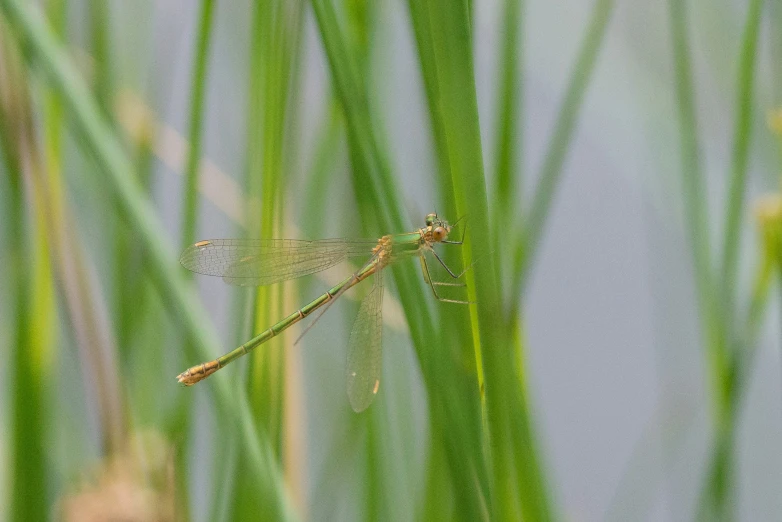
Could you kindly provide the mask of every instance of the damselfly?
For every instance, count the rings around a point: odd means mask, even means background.
[[[222,277],[226,283],[242,286],[268,285],[322,271],[350,258],[369,257],[360,269],[328,291],[239,347],[217,359],[191,367],[177,377],[179,382],[189,386],[203,379],[272,338],[322,307],[318,319],[344,291],[372,276],[373,286],[362,302],[350,336],[347,364],[347,389],[351,407],[359,413],[371,404],[379,389],[382,357],[382,321],[383,269],[393,262],[416,256],[420,259],[424,280],[428,283],[438,301],[465,304],[469,301],[445,298],[439,295],[436,286],[465,286],[465,283],[435,281],[431,278],[427,258],[428,253],[440,264],[453,279],[459,279],[469,267],[458,274],[451,270],[433,248],[436,243],[459,245],[463,244],[464,232],[460,241],[449,241],[448,237],[453,226],[433,213],[426,216],[425,227],[409,233],[385,235],[379,239],[269,240],[248,240],[224,239],[200,241],[185,250],[180,261],[184,267],[196,273]]]

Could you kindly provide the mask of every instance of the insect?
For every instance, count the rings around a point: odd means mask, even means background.
[[[369,278],[373,280],[372,289],[363,299],[350,336],[347,364],[347,391],[351,406],[357,412],[363,411],[372,403],[379,389],[382,357],[382,317],[383,271],[389,264],[411,257],[419,257],[424,278],[439,301],[462,304],[471,302],[440,297],[436,286],[451,286],[464,287],[465,283],[432,281],[426,254],[431,256],[457,281],[470,267],[457,274],[452,271],[432,247],[436,244],[462,245],[466,226],[459,241],[447,240],[453,226],[432,212],[425,219],[425,226],[413,232],[387,235],[377,239],[332,239],[314,240],[268,239],[252,240],[222,239],[199,241],[185,250],[180,259],[182,266],[195,273],[222,277],[226,283],[242,286],[268,285],[322,271],[350,258],[370,257],[360,269],[312,301],[232,351],[214,360],[194,366],[178,375],[178,382],[188,386],[193,385],[269,340],[321,308],[316,320],[348,289]]]

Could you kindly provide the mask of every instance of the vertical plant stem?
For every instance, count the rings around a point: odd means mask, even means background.
[[[452,175],[452,161],[459,161],[452,157],[455,145],[449,142],[447,127],[452,124],[441,103],[440,83],[446,72],[441,70],[445,65],[438,61],[432,32],[444,29],[436,11],[430,8],[426,2],[410,1],[408,4],[415,33],[421,72],[423,77],[438,164],[436,184],[441,201],[437,208],[443,209],[447,215],[457,219],[463,216],[457,206]],[[464,307],[438,308],[441,320],[455,325],[443,333],[443,342],[456,347],[460,358],[475,361],[474,368],[479,388],[482,379],[480,349],[474,332],[477,331],[477,318],[471,309]],[[464,262],[462,249],[446,249],[443,255],[448,265]],[[476,416],[479,403],[468,402],[464,404],[475,408]],[[462,227],[468,227],[468,221],[464,221]],[[482,494],[488,495],[488,485]],[[471,393],[469,401],[475,397]],[[500,257],[494,256],[492,262]],[[466,228],[459,228],[460,233]]]
[[[720,279],[722,283],[721,300],[724,311],[723,322],[729,326],[733,319],[734,297],[737,284],[738,256],[741,239],[741,225],[744,208],[747,170],[752,127],[755,65],[758,37],[763,0],[752,0],[749,5],[742,40],[739,62],[738,80],[735,110],[736,116],[734,131],[730,185],[725,213],[726,217],[723,237]]]
[[[184,249],[195,241],[198,217],[198,193],[200,163],[203,152],[202,139],[205,114],[205,101],[207,88],[208,64],[214,12],[214,0],[201,0],[191,76],[190,104],[188,128],[188,136],[189,146],[187,150],[180,236],[180,247]],[[192,394],[180,398],[177,405],[178,421],[174,428],[178,443],[176,454],[177,465],[183,470],[188,469],[187,457],[191,446],[189,437],[191,425]],[[189,490],[187,473],[178,473],[177,478],[177,503],[183,517],[187,518],[190,504],[187,494]]]
[[[774,106],[779,107],[782,102],[782,31],[782,5],[778,2],[770,2],[768,9],[769,9],[772,30],[769,31],[770,42],[769,43],[770,50],[771,68],[773,83],[772,87]]]
[[[286,131],[295,101],[290,98],[295,89],[296,68],[303,13],[302,2],[284,2],[274,1],[257,7],[253,16],[251,65],[252,69],[251,83],[248,151],[250,155],[248,175],[250,185],[259,184],[261,207],[258,222],[250,224],[260,230],[261,237],[281,237],[283,230],[283,216],[285,212],[286,167],[286,152],[293,149]],[[261,357],[256,357],[250,384],[252,402],[262,422],[267,423],[280,455],[282,451],[283,380],[285,358],[280,345],[271,348]],[[257,293],[255,316],[256,331],[266,327],[282,313],[283,295],[282,286],[260,287]]]
[[[341,150],[340,144],[344,139],[344,123],[339,109],[338,102],[332,94],[328,99],[322,124],[317,134],[313,165],[308,169],[307,184],[304,191],[307,213],[303,216],[305,220],[302,226],[306,236],[311,238],[324,237],[326,213],[328,207],[329,183],[330,174],[337,164],[338,154]],[[303,290],[309,284],[305,281],[301,288]]]
[[[693,84],[688,31],[688,10],[685,2],[669,0],[669,12],[676,83],[675,89],[681,141],[682,189],[686,214],[685,219],[692,253],[700,320],[707,349],[712,389],[716,391],[721,388],[727,361],[721,352],[722,343],[720,318],[713,295],[712,270],[710,255],[708,221],[705,189],[700,158],[697,122],[695,110],[695,88]]]
[[[151,204],[139,187],[133,168],[112,129],[102,116],[84,83],[77,74],[69,58],[58,44],[34,7],[16,0],[0,0],[0,7],[28,52],[27,59],[40,68],[62,100],[82,141],[96,160],[118,204],[119,211],[136,234],[138,246],[146,252],[150,274],[167,308],[180,323],[192,342],[187,344],[188,356],[194,359],[208,360],[214,357],[218,343],[216,334],[192,286],[185,280],[175,261],[176,257],[161,232],[163,228]],[[269,448],[268,442],[252,423],[246,397],[236,393],[219,375],[207,389],[213,391],[220,419],[227,424],[236,425],[250,464],[247,468],[257,479],[255,492],[265,499],[265,508],[270,517],[288,520],[292,515],[278,468]]]
[[[421,285],[420,274],[414,273],[411,264],[401,264],[392,270],[419,361],[429,397],[431,422],[442,424],[445,438],[437,443],[445,446],[449,468],[458,488],[459,515],[467,519],[482,518],[485,508],[482,498],[486,474],[480,438],[480,412],[469,407],[475,400],[477,381],[475,374],[465,370],[463,361],[457,358],[455,347],[442,342],[432,320]],[[357,71],[357,59],[347,44],[332,5],[329,0],[312,0],[318,26],[329,63],[332,79],[345,115],[353,170],[354,192],[360,197],[359,204],[362,220],[376,223],[381,231],[405,230],[401,217],[401,202],[384,153],[379,144],[372,123],[365,83],[360,81]]]
[[[729,365],[730,350],[736,337],[735,318],[735,294],[738,283],[738,256],[741,240],[741,227],[746,187],[746,176],[751,138],[753,108],[754,74],[758,35],[763,2],[759,0],[753,0],[749,6],[741,46],[736,104],[736,115],[732,164],[721,257],[719,335],[716,343],[711,343],[711,354],[714,398],[716,406],[715,427],[717,441],[713,465],[702,501],[710,502],[714,510],[713,514],[723,520],[734,518],[734,482],[733,478],[736,398],[735,365]]]
[[[204,116],[204,105],[207,86],[209,49],[213,24],[214,2],[210,0],[202,0],[200,8],[200,14],[193,58],[188,136],[189,142],[186,160],[183,211],[179,245],[184,248],[195,240],[197,226],[199,170],[202,153],[202,140]],[[176,408],[178,420],[172,425],[173,435],[178,442],[176,455],[177,467],[184,472],[177,474],[177,504],[186,518],[190,506],[187,495],[188,489],[188,474],[183,471],[188,469],[187,461],[190,445],[190,413],[192,405],[192,394],[181,396]]]
[[[202,155],[202,140],[204,116],[204,105],[208,72],[207,65],[212,28],[212,23],[214,8],[214,0],[202,0],[201,3],[196,46],[193,63],[189,120],[189,145],[186,165],[181,243],[182,249],[195,241],[198,207],[198,184],[200,159]]]
[[[779,290],[779,297],[782,298],[782,263],[777,269],[777,287]],[[778,329],[782,330],[782,317],[780,317],[779,326],[778,324]]]
[[[693,85],[688,31],[688,13],[686,3],[678,0],[669,0],[669,10],[673,48],[676,85],[677,112],[679,120],[681,143],[682,183],[686,216],[695,270],[697,288],[704,324],[710,321],[708,311],[711,310],[712,300],[709,294],[711,287],[711,270],[708,222],[708,218],[705,199],[706,195],[700,158],[698,132],[694,98],[695,89]]]
[[[9,403],[12,421],[9,446],[10,472],[8,479],[11,483],[9,520],[21,521],[47,518],[47,502],[41,500],[40,493],[47,483],[43,435],[43,378],[33,340],[33,284],[29,263],[33,253],[28,234],[33,230],[27,210],[24,176],[24,164],[32,161],[23,147],[24,123],[23,110],[20,106],[24,98],[20,91],[28,88],[21,70],[21,66],[14,51],[5,20],[0,17],[0,140],[9,184],[8,205],[4,219],[9,223],[7,252],[10,256],[6,278],[12,305],[12,326],[10,358],[11,397]]]
[[[90,26],[92,41],[92,46],[91,50],[94,58],[95,67],[94,90],[97,101],[104,115],[109,121],[113,121],[112,103],[114,92],[114,78],[111,60],[111,50],[110,3],[103,0],[90,0],[89,5]]]
[[[260,208],[249,208],[249,233],[266,238],[281,237],[283,230],[283,217],[285,210],[286,153],[292,149],[290,137],[286,132],[292,113],[291,93],[295,93],[296,68],[302,21],[302,2],[287,2],[272,0],[256,4],[252,15],[247,122],[247,184],[251,197],[260,202]],[[277,458],[284,461],[284,444],[285,368],[286,358],[283,349],[286,336],[282,336],[252,358],[248,390],[255,421],[264,427],[269,434]],[[254,331],[259,331],[278,319],[283,311],[284,285],[258,288],[252,303]],[[263,506],[258,499],[235,499],[234,516],[238,518],[252,518]],[[237,469],[237,483],[241,489],[253,486],[245,478],[244,464],[240,463]]]
[[[470,18],[466,3],[456,8],[447,2],[409,3],[414,21],[433,122],[441,160],[441,169],[449,173],[455,205],[460,215],[469,214],[471,227],[478,232],[471,235],[463,254],[465,264],[482,254],[492,251],[493,239],[488,211],[488,201],[484,176],[472,58]],[[532,432],[520,385],[515,372],[514,354],[502,323],[502,303],[494,262],[475,265],[467,279],[471,298],[477,301],[473,323],[477,329],[478,357],[483,363],[484,381],[491,466],[491,494],[489,506],[490,518],[508,520],[514,519],[547,520],[551,515],[545,482],[529,437]]]
[[[499,64],[501,80],[498,86],[497,121],[497,136],[495,158],[495,183],[493,194],[496,202],[493,215],[494,249],[498,254],[508,249],[503,233],[506,225],[513,222],[512,218],[519,209],[518,203],[520,199],[517,188],[522,178],[521,164],[517,161],[519,154],[523,152],[523,82],[519,48],[521,42],[522,16],[523,0],[504,0],[502,14],[503,23],[501,57]],[[507,259],[508,255],[499,255],[500,259]]]
[[[252,38],[254,43],[251,57],[253,70],[257,72],[259,84],[254,87],[259,90],[251,94],[257,102],[249,119],[260,141],[248,143],[248,148],[256,148],[248,175],[260,184],[260,221],[251,225],[259,228],[261,237],[269,238],[280,237],[281,227],[281,211],[282,151],[285,110],[284,92],[288,79],[282,67],[282,44],[280,30],[284,23],[282,13],[284,6],[283,2],[270,1],[257,4],[253,15]],[[270,344],[260,357],[255,357],[251,363],[249,393],[258,421],[265,424],[277,453],[281,457],[283,388],[282,384],[284,357],[282,342],[279,338]],[[259,331],[273,322],[276,316],[280,316],[282,296],[279,285],[272,287],[259,287],[256,292],[255,331]]]

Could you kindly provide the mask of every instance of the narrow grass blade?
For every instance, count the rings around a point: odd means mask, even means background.
[[[475,490],[476,478],[486,475],[480,443],[470,444],[471,440],[480,440],[480,416],[468,415],[462,404],[462,397],[468,402],[477,389],[476,374],[468,375],[452,346],[439,341],[439,332],[434,328],[420,281],[411,264],[404,263],[392,270],[404,309],[429,396],[431,422],[442,425],[445,440],[436,442],[444,445],[452,474],[462,485],[458,499],[463,517],[476,519],[483,517],[482,492]],[[379,144],[367,100],[366,84],[359,79],[358,59],[348,44],[330,0],[313,0],[312,4],[329,63],[332,79],[345,114],[354,178],[354,191],[358,196],[362,221],[375,224],[381,232],[404,230],[405,224],[401,218],[402,205],[384,152]]]
[[[91,40],[91,52],[94,59],[94,72],[93,89],[96,99],[101,110],[109,122],[113,121],[112,102],[114,90],[114,73],[112,67],[112,53],[111,36],[112,32],[110,18],[111,4],[102,0],[90,0],[88,7],[89,25]]]
[[[707,208],[706,194],[700,157],[698,130],[695,108],[695,88],[693,84],[688,27],[688,14],[686,2],[671,0],[669,4],[669,10],[676,83],[676,96],[681,142],[682,182],[687,224],[696,274],[696,282],[704,326],[710,321],[709,312],[712,307],[712,300],[709,295],[712,281]]]
[[[719,315],[716,319],[719,336],[716,342],[710,343],[709,350],[712,379],[712,395],[715,406],[715,436],[716,442],[709,472],[700,500],[701,514],[708,517],[713,516],[725,519],[734,517],[735,472],[735,433],[737,428],[738,392],[736,377],[737,365],[730,362],[736,331],[735,295],[738,287],[738,256],[741,240],[741,226],[745,206],[746,176],[751,138],[754,96],[755,65],[760,24],[763,4],[762,0],[753,0],[749,5],[742,38],[739,68],[731,175],[725,215],[720,273]],[[744,349],[746,339],[742,339],[740,349]]]
[[[47,518],[48,497],[40,498],[48,482],[45,458],[44,417],[46,367],[41,364],[41,346],[36,346],[33,316],[36,298],[33,273],[29,264],[34,254],[34,241],[29,238],[35,231],[28,212],[29,200],[24,187],[25,167],[31,165],[31,158],[25,157],[24,140],[32,130],[24,127],[32,121],[24,115],[30,108],[23,105],[29,85],[25,80],[17,49],[13,46],[5,20],[0,17],[0,145],[8,179],[9,192],[4,199],[8,203],[3,218],[9,224],[6,249],[9,256],[5,284],[9,290],[13,330],[11,334],[9,404],[11,416],[8,453],[10,457],[10,471],[7,478],[11,481],[9,519],[22,521]]]
[[[463,262],[468,263],[484,253],[492,252],[494,239],[489,214],[486,184],[484,177],[472,59],[470,17],[466,8],[456,9],[444,2],[409,3],[414,24],[435,133],[441,169],[448,173],[454,201],[459,215],[468,215],[471,229],[479,231],[469,236],[469,249],[465,249]],[[552,516],[548,500],[546,482],[532,443],[534,438],[521,384],[516,373],[511,337],[502,322],[503,313],[496,268],[496,257],[473,267],[474,277],[468,276],[471,298],[478,302],[472,322],[478,333],[479,345],[475,350],[483,365],[484,383],[492,474],[490,511],[492,518],[546,520]]]
[[[749,5],[742,40],[739,64],[735,111],[735,122],[733,140],[732,163],[729,190],[725,213],[726,218],[723,233],[720,279],[722,283],[720,298],[724,312],[723,320],[730,324],[733,319],[734,297],[737,285],[738,257],[741,239],[741,226],[745,205],[746,175],[749,158],[749,150],[751,142],[755,72],[758,38],[763,0],[752,0]]]
[[[517,191],[522,179],[521,165],[518,158],[523,151],[523,88],[523,84],[520,46],[523,20],[522,13],[524,0],[505,0],[502,9],[502,39],[499,64],[499,75],[501,79],[497,87],[495,169],[493,197],[497,203],[493,206],[492,215],[494,226],[494,250],[501,256],[500,269],[510,253],[509,246],[504,240],[504,224],[513,222],[513,218],[520,210],[518,202],[522,200]]]
[[[285,213],[287,169],[290,163],[285,157],[293,152],[293,143],[286,131],[291,124],[292,110],[297,101],[292,95],[296,93],[295,83],[301,34],[303,6],[301,1],[288,2],[273,1],[256,4],[252,13],[249,73],[246,185],[251,196],[260,202],[260,208],[249,208],[248,224],[251,237],[278,238],[283,236],[283,217]],[[285,461],[284,451],[298,451],[283,444],[284,433],[286,357],[284,342],[286,336],[282,336],[252,358],[247,387],[255,422],[262,426],[269,435],[275,456],[279,461]],[[284,285],[259,286],[251,303],[254,331],[258,332],[277,321],[287,311],[284,306]],[[237,496],[233,501],[232,516],[239,519],[253,518],[263,511],[263,499]],[[239,490],[253,486],[247,479],[246,464],[240,460],[236,470],[236,483]],[[299,492],[292,498],[303,498],[303,494]]]
[[[195,242],[198,219],[198,191],[203,129],[205,114],[205,103],[208,73],[208,61],[213,24],[214,0],[202,0],[200,4],[195,47],[193,51],[193,63],[191,73],[188,140],[189,144],[186,161],[180,237],[180,245],[183,249]],[[191,418],[193,400],[192,393],[180,398],[177,405],[178,423],[172,427],[176,431],[175,435],[180,442],[177,452],[177,466],[184,471],[188,465],[187,458],[190,446]],[[188,473],[177,473],[178,485],[177,489],[178,495],[177,502],[184,518],[188,517],[190,503],[187,498],[188,488]]]
[[[185,176],[184,199],[181,238],[181,247],[185,248],[196,240],[199,164],[202,153],[202,140],[204,116],[204,107],[208,69],[207,65],[212,28],[212,21],[214,9],[214,0],[201,0],[197,39],[192,70],[191,85],[189,123],[189,131],[188,135],[189,145]]]
[[[207,360],[217,352],[217,337],[204,310],[199,304],[194,288],[187,283],[176,262],[176,256],[161,233],[162,227],[151,204],[141,191],[132,166],[112,130],[102,117],[94,101],[66,55],[33,7],[15,0],[2,0],[0,6],[28,51],[29,60],[41,69],[53,88],[61,97],[83,142],[105,173],[107,182],[129,227],[135,231],[140,245],[147,252],[150,273],[170,311],[181,323],[192,343],[187,346],[192,358]],[[277,518],[290,518],[291,514],[278,468],[265,441],[252,423],[246,398],[233,392],[226,382],[218,376],[210,390],[214,391],[219,413],[224,420],[239,424],[242,442],[253,465],[248,467],[258,480],[258,489],[267,499],[266,509]]]
[[[324,237],[326,212],[330,194],[329,181],[332,171],[336,166],[338,155],[342,148],[340,144],[344,139],[344,122],[339,111],[338,101],[333,96],[329,96],[323,122],[321,124],[316,142],[313,165],[308,169],[307,184],[304,191],[306,213],[303,217],[304,221],[301,225],[306,237],[315,238]]]
[[[33,105],[26,87],[17,90],[14,112],[15,127],[5,137],[15,140],[14,149],[24,152],[20,165],[30,188],[29,207],[34,210],[36,246],[33,256],[33,285],[31,289],[33,312],[32,330],[35,334],[29,351],[40,364],[51,359],[52,343],[54,288],[52,276],[56,273],[66,310],[76,336],[79,353],[85,374],[92,377],[84,379],[86,396],[96,398],[92,406],[98,413],[102,451],[110,453],[121,446],[126,432],[122,394],[118,386],[117,371],[114,358],[116,350],[107,321],[101,319],[97,311],[103,307],[93,302],[92,296],[97,294],[84,273],[81,243],[74,235],[63,199],[63,187],[60,179],[59,136],[60,113],[58,104],[48,99],[45,125],[46,147],[42,148],[34,131]],[[12,83],[20,87],[27,84],[21,71],[9,75]],[[49,265],[50,254],[55,263]]]

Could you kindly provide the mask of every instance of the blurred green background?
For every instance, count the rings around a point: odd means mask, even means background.
[[[780,355],[782,99],[782,9],[778,2],[450,1],[282,0],[117,2],[0,0],[0,359],[0,518],[8,520],[774,520],[782,518],[782,359]],[[220,279],[191,275],[177,263],[181,249],[200,239],[366,237],[416,230],[432,210],[451,221],[465,216],[468,229],[465,247],[440,249],[454,268],[475,264],[465,277],[470,307],[436,303],[412,260],[386,274],[383,377],[377,400],[361,415],[351,411],[345,392],[345,360],[350,328],[366,288],[350,290],[298,345],[299,325],[192,389],[176,384],[178,372],[232,349],[309,301],[358,267],[354,264],[259,290],[226,286]]]

